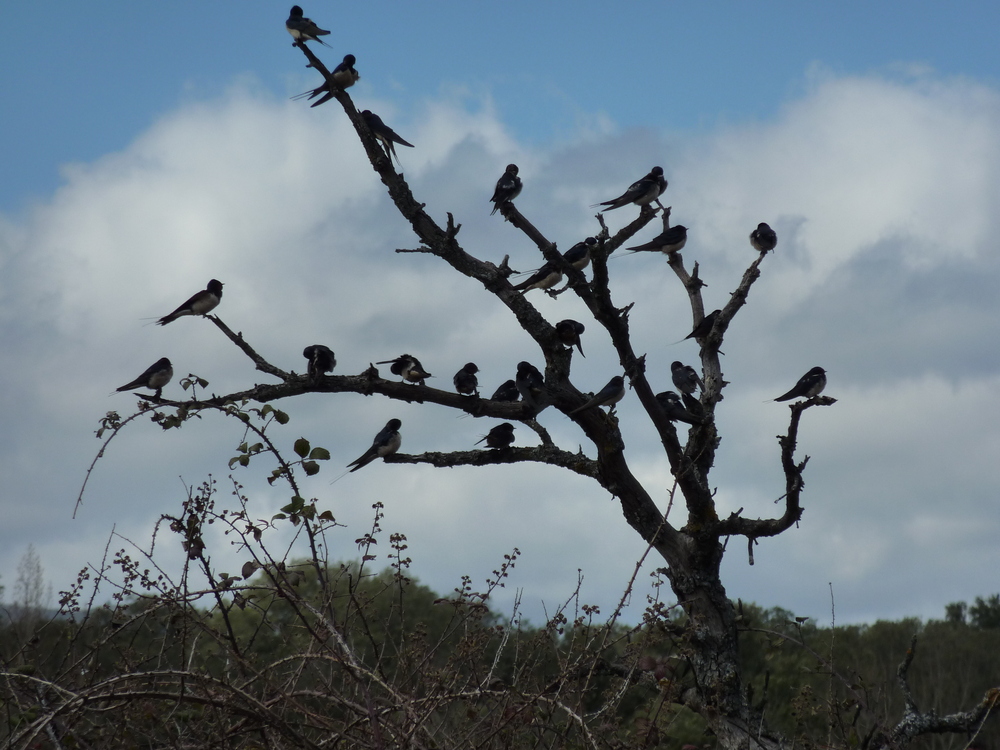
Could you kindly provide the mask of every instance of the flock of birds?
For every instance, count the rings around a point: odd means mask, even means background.
[[[675,360],[671,366],[672,382],[679,392],[665,391],[655,397],[669,419],[693,425],[704,423],[703,410],[695,394],[705,386],[694,367]],[[538,369],[524,360],[517,365],[516,377],[503,383],[491,397],[491,401],[514,402],[522,400],[537,412],[544,408],[544,378]],[[607,211],[630,205],[644,207],[654,202],[666,211],[659,199],[669,185],[660,166],[654,166],[649,173],[629,186],[622,196],[593,205]],[[183,316],[207,315],[221,303],[223,283],[213,278],[204,288],[156,323],[163,326]],[[396,453],[401,446],[400,419],[391,419],[376,436],[368,451],[347,465],[353,473],[378,458]],[[117,392],[145,388],[153,389],[157,401],[174,374],[171,363],[165,356]],[[297,46],[311,40],[329,46],[319,38],[331,33],[304,16],[301,6],[294,5],[285,26]],[[634,252],[654,251],[668,254],[681,250],[687,242],[687,227],[675,224],[647,243],[625,249]],[[517,165],[509,163],[496,185],[490,201],[494,204],[491,215],[520,195],[523,186]],[[618,374],[582,405],[568,412],[569,417],[598,406],[614,407],[626,394],[625,378]],[[773,400],[780,402],[819,395],[827,384],[825,369],[814,366],[789,391]],[[335,353],[325,345],[315,344],[304,348],[308,376],[314,383],[336,367]],[[376,364],[390,364],[390,371],[407,382],[423,386],[431,374],[409,353]],[[548,290],[560,283],[564,275],[555,263],[548,262],[513,287],[523,294],[533,289]],[[360,114],[373,134],[384,146],[387,158],[398,161],[393,144],[412,147],[373,113],[366,109]],[[477,365],[469,362],[453,376],[453,384],[457,393],[479,399]],[[597,244],[596,237],[587,237],[561,255],[568,264],[581,272],[590,264],[591,251]],[[564,345],[584,355],[581,340],[584,324],[567,318],[555,325],[557,336]],[[502,450],[514,443],[514,426],[507,421],[491,429],[479,442],[491,449]],[[343,90],[355,84],[360,77],[354,67],[357,59],[349,53],[331,73],[333,84]],[[775,231],[763,221],[749,236],[752,247],[762,254],[774,250],[778,241]],[[327,80],[322,85],[292,98],[319,99],[310,106],[315,107],[331,99],[337,91]],[[721,311],[717,309],[705,316],[684,339],[707,337]]]

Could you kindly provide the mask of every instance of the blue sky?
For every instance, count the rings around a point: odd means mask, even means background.
[[[1000,384],[997,223],[1000,164],[1000,58],[994,48],[1000,8],[985,4],[844,3],[826,8],[787,3],[640,3],[621,9],[598,3],[486,4],[305,5],[305,13],[333,32],[316,52],[331,65],[350,51],[363,78],[350,93],[418,146],[401,154],[408,181],[436,219],[454,211],[468,252],[527,271],[540,263],[536,251],[486,203],[504,164],[518,162],[526,184],[517,206],[562,246],[596,232],[591,203],[612,197],[656,163],[665,166],[675,220],[692,228],[685,257],[702,265],[708,305],[720,306],[751,259],[745,235],[762,219],[779,230],[779,246],[726,341],[728,389],[718,417],[724,437],[716,472],[722,509],[769,515],[782,489],[774,436],[784,429],[785,408],[766,403],[817,363],[827,368],[837,407],[810,412],[800,439],[811,460],[801,527],[759,547],[754,568],[732,546],[725,573],[731,596],[824,618],[833,584],[840,622],[941,613],[946,603],[1000,590],[998,479]],[[220,316],[283,367],[302,369],[301,347],[326,342],[338,353],[338,374],[359,373],[371,362],[412,350],[446,387],[461,364],[476,360],[485,391],[495,388],[521,359],[540,359],[503,309],[429,257],[392,254],[415,243],[371,171],[335,102],[313,110],[287,97],[318,84],[283,28],[287,4],[7,4],[0,15],[0,149],[0,343],[5,353],[0,402],[8,428],[0,437],[6,521],[0,531],[0,569],[8,586],[28,542],[34,543],[57,591],[103,552],[111,527],[136,542],[209,471],[225,486],[226,463],[241,435],[216,419],[167,434],[140,423],[97,466],[81,515],[71,521],[73,501],[95,450],[97,420],[111,408],[127,413],[133,397],[107,394],[161,356],[170,356],[179,374],[198,372],[221,394],[265,380],[206,321],[181,320],[163,329],[147,325],[215,276],[227,283]],[[642,549],[612,500],[580,480],[539,466],[520,471],[447,471],[375,464],[330,486],[336,467],[358,456],[388,417],[403,419],[404,451],[464,449],[491,426],[432,410],[354,397],[310,397],[290,404],[289,444],[302,433],[332,449],[333,465],[310,490],[346,524],[342,550],[348,558],[377,498],[388,502],[385,528],[408,533],[416,576],[446,592],[466,573],[484,579],[514,545],[524,553],[512,582],[533,620],[571,592],[582,568],[585,599],[612,606]],[[683,292],[661,262],[638,256],[611,263],[616,300],[635,301],[635,340],[654,368],[698,354],[675,342],[691,327]],[[627,451],[635,471],[661,491],[671,480],[649,432],[626,398]],[[594,322],[573,375],[578,388],[596,390],[615,372],[616,358]],[[584,314],[566,296],[531,299],[551,321]],[[547,412],[543,421],[565,448],[583,440],[567,421]],[[286,500],[266,486],[253,497],[265,516]],[[237,476],[248,486],[262,485],[263,465]],[[607,215],[612,231],[630,219],[624,208]]]
[[[699,132],[724,123],[771,119],[784,103],[808,86],[814,65],[834,75],[881,73],[912,65],[928,66],[941,76],[967,76],[994,86],[1000,79],[1000,58],[995,51],[995,30],[1000,22],[1000,8],[990,3],[745,3],[636,3],[615,10],[602,1],[571,3],[510,2],[499,5],[458,2],[359,4],[346,13],[339,4],[318,4],[305,11],[331,29],[332,54],[354,53],[365,83],[403,109],[453,86],[493,98],[502,121],[519,137],[537,145],[574,139],[580,121],[605,113],[618,127]],[[6,4],[0,29],[0,59],[7,74],[0,79],[0,96],[11,108],[3,119],[1,205],[11,210],[58,187],[60,164],[91,160],[124,147],[140,132],[182,102],[218,97],[236,80],[247,76],[277,98],[312,80],[274,25],[285,6],[272,3],[179,2],[166,5],[107,2],[95,8],[67,2]],[[30,28],[44,24],[44,48]]]

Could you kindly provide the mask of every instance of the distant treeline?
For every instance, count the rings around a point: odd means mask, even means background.
[[[307,746],[309,736],[343,732],[342,748],[366,746],[360,714],[376,702],[406,701],[415,714],[433,711],[437,747],[491,747],[710,748],[715,744],[696,715],[679,706],[692,679],[684,661],[692,629],[667,606],[651,606],[640,626],[603,623],[596,609],[579,604],[556,613],[544,626],[512,625],[487,607],[488,598],[465,586],[446,598],[390,569],[370,576],[352,562],[321,572],[304,565],[260,570],[240,587],[225,579],[201,597],[161,595],[123,598],[118,605],[92,606],[67,598],[70,613],[49,619],[22,609],[0,624],[0,746],[27,747],[68,747],[191,746],[260,747],[271,726],[298,740],[274,746]],[[740,604],[744,682],[768,721],[798,747],[863,748],[873,734],[899,721],[905,705],[896,672],[917,638],[908,678],[918,708],[945,714],[975,705],[991,686],[1000,685],[1000,595],[949,605],[942,620],[912,620],[826,628],[781,609]],[[1000,750],[1000,723],[994,714],[976,737],[944,736],[920,740],[920,748],[958,750],[969,745]],[[256,710],[267,727],[250,730]]]

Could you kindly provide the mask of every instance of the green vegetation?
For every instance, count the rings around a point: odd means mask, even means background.
[[[600,619],[598,610],[572,599],[543,626],[507,622],[487,607],[490,595],[517,561],[514,551],[480,593],[467,579],[446,598],[406,576],[405,538],[392,538],[394,566],[375,573],[363,561],[317,567],[310,561],[248,567],[246,580],[228,577],[212,591],[175,589],[119,554],[118,567],[136,573],[114,604],[87,607],[70,591],[63,596],[64,613],[27,631],[8,617],[0,628],[2,737],[4,747],[398,747],[480,747],[715,747],[702,719],[680,705],[693,686],[682,614],[651,601],[644,622],[634,627]],[[1000,675],[1000,597],[949,606],[944,620],[924,623],[914,619],[829,629],[783,610],[742,605],[739,615],[744,676],[753,703],[773,726],[801,747],[865,747],[905,709],[895,675],[916,634],[919,646],[908,677],[919,709],[945,714],[976,702]],[[916,741],[924,748],[965,748],[969,737],[935,734]],[[994,747],[1000,734],[995,718],[975,738],[978,746]]]

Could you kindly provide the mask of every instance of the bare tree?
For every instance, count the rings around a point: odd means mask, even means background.
[[[44,609],[51,597],[51,586],[46,585],[42,563],[32,543],[19,561],[17,568],[17,577],[14,584],[15,600],[11,608],[9,616],[17,631],[23,637],[34,630],[42,620]]]
[[[260,440],[242,444],[239,463],[260,452],[270,452],[280,461],[273,478],[283,477],[291,483],[293,499],[283,512],[304,527],[312,544],[319,519],[294,482],[294,467],[315,474],[317,456],[307,444],[295,448],[300,460],[285,461],[262,429],[254,427],[243,407],[249,403],[269,404],[256,411],[260,417],[280,414],[270,403],[309,392],[373,394],[400,401],[434,404],[478,416],[521,422],[540,436],[538,447],[385,455],[387,463],[422,463],[443,467],[541,462],[589,477],[619,502],[625,520],[664,562],[664,573],[684,617],[649,616],[647,624],[669,634],[686,666],[686,673],[665,696],[701,716],[723,748],[784,747],[786,741],[767,726],[759,704],[753,704],[741,672],[739,634],[745,626],[740,609],[729,599],[719,573],[727,542],[736,536],[745,540],[752,564],[754,545],[761,539],[784,533],[800,520],[804,473],[809,457],[795,457],[801,417],[813,407],[831,406],[836,399],[815,395],[790,404],[787,433],[778,438],[785,490],[782,514],[773,518],[745,518],[740,511],[720,518],[709,479],[720,440],[714,417],[727,387],[719,354],[729,326],[746,302],[768,252],[762,251],[749,265],[725,307],[706,317],[697,262],[689,271],[679,250],[665,253],[668,265],[689,297],[704,387],[699,400],[684,400],[695,417],[683,443],[670,412],[647,378],[644,355],[634,349],[628,326],[632,305],[619,306],[613,299],[607,273],[607,259],[661,212],[647,204],[636,219],[612,236],[598,214],[590,280],[561,255],[556,246],[509,202],[498,202],[500,214],[537,246],[545,262],[568,278],[567,289],[581,299],[596,322],[608,332],[625,375],[659,437],[686,511],[682,526],[667,519],[664,510],[675,494],[653,496],[630,471],[617,416],[596,408],[580,409],[589,399],[570,380],[574,351],[564,345],[555,328],[509,281],[510,268],[476,258],[458,243],[460,226],[449,213],[443,227],[425,212],[366,120],[332,74],[304,43],[298,45],[311,65],[326,78],[329,94],[341,104],[397,210],[410,225],[421,246],[397,251],[431,254],[482,285],[485,293],[494,295],[534,340],[545,363],[543,386],[532,399],[517,402],[495,401],[387,379],[373,366],[358,375],[295,374],[266,361],[248,342],[216,316],[207,317],[265,373],[281,381],[211,398],[195,397],[183,402],[150,397],[140,414],[150,411],[165,428],[175,427],[203,410],[222,410],[241,417]],[[878,725],[865,739],[869,749],[902,746],[920,734],[947,732],[975,733],[997,702],[997,688],[967,711],[944,717],[918,709],[910,696],[907,675],[913,652],[912,647],[899,669],[899,684],[906,697],[906,713],[892,725]],[[555,409],[575,421],[594,447],[595,459],[557,445],[537,419],[543,409]],[[203,559],[204,545],[196,525],[179,518],[171,520],[192,559]],[[268,571],[273,583],[290,599],[285,573],[264,559],[256,569]],[[367,713],[377,736],[381,720],[370,695],[358,695],[359,713]],[[233,577],[218,578],[205,563],[216,596],[232,586]],[[116,434],[127,423],[114,416],[104,425]],[[362,671],[360,662],[344,656],[349,669]],[[661,213],[664,231],[669,229],[669,209]],[[582,717],[577,717],[589,744],[594,746]],[[237,648],[238,639],[231,632],[230,646]],[[350,654],[346,643],[337,647]]]

